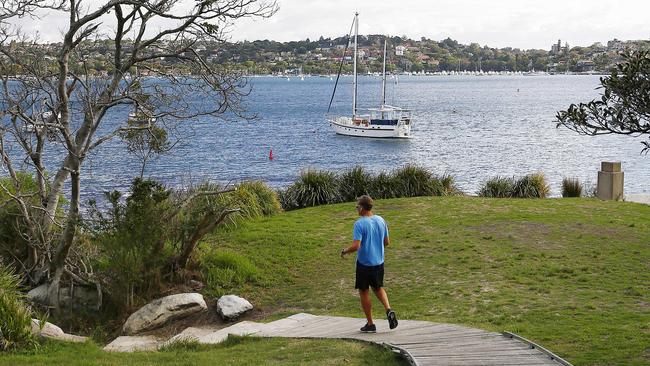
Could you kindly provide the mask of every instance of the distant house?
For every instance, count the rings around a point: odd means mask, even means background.
[[[404,52],[405,52],[407,48],[401,45],[399,45],[395,47],[395,52],[397,56],[404,56]]]
[[[581,60],[576,63],[576,69],[580,72],[590,72],[595,71],[596,67],[595,63],[593,61],[589,60]]]

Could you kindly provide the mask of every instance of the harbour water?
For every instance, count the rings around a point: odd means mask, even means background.
[[[277,187],[288,185],[306,168],[340,171],[358,164],[374,172],[391,170],[408,163],[420,165],[434,172],[452,174],[463,191],[473,195],[481,183],[494,176],[517,176],[537,172],[545,173],[554,195],[559,195],[563,177],[576,177],[585,182],[595,183],[601,161],[621,161],[625,176],[625,193],[650,194],[650,156],[640,155],[642,139],[623,136],[581,136],[564,128],[555,128],[555,113],[573,103],[589,101],[599,96],[599,76],[401,76],[388,80],[387,103],[414,109],[413,138],[408,140],[380,140],[338,136],[331,131],[326,120],[326,113],[334,82],[328,77],[291,78],[251,77],[252,92],[246,100],[246,109],[258,119],[243,121],[218,121],[198,120],[185,123],[176,129],[181,141],[172,152],[149,164],[145,176],[160,180],[173,187],[206,179],[225,183],[257,178]],[[88,162],[83,195],[89,199],[101,191],[126,188],[139,171],[138,159],[128,155],[120,142],[115,140],[98,149]],[[380,97],[380,77],[360,77],[359,96],[361,107],[377,107]],[[351,113],[351,77],[342,77],[331,111],[333,115]],[[272,148],[274,160],[267,158]]]

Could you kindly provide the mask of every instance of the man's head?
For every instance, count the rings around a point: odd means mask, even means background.
[[[370,196],[366,195],[363,195],[357,198],[357,210],[361,215],[362,211],[371,211],[373,207],[373,200]]]

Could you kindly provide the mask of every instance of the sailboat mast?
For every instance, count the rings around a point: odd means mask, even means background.
[[[357,67],[358,37],[358,17],[359,13],[355,13],[355,28],[354,45],[353,68],[353,119],[356,115],[357,105]]]
[[[385,104],[386,90],[386,66],[387,46],[387,40],[385,38],[384,46],[383,63],[383,67],[382,88],[382,102],[381,106],[383,110],[383,108]]]

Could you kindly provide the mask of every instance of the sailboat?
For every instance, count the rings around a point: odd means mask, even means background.
[[[412,122],[411,117],[411,110],[385,104],[386,92],[386,53],[387,45],[385,39],[384,44],[383,70],[382,85],[382,100],[379,108],[375,108],[361,109],[357,108],[357,80],[358,36],[359,14],[355,13],[353,25],[354,29],[354,43],[352,97],[352,116],[338,116],[329,119],[330,125],[335,133],[342,135],[362,137],[381,138],[410,138]],[[336,84],[330,103],[330,108],[336,89]]]

